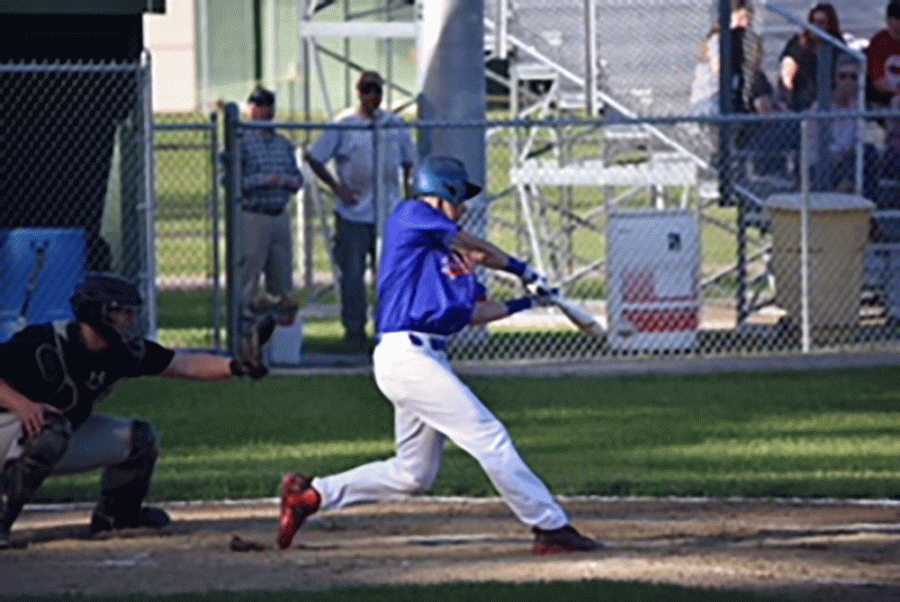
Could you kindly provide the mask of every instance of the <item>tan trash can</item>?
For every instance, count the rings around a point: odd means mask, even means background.
[[[816,192],[809,195],[808,231],[809,283],[809,322],[814,339],[819,343],[838,342],[852,335],[859,320],[861,295],[864,276],[864,260],[869,238],[870,218],[876,204],[864,198],[850,194]],[[771,220],[772,253],[770,266],[775,278],[776,288],[775,302],[787,312],[787,319],[794,325],[802,325],[801,240],[801,213],[804,201],[803,194],[772,194],[765,203]]]

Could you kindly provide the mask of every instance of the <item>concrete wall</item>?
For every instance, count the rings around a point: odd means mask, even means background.
[[[198,109],[198,65],[195,0],[168,0],[166,13],[161,15],[144,15],[144,44],[151,52],[153,72],[153,102],[154,110],[160,112],[190,112]]]

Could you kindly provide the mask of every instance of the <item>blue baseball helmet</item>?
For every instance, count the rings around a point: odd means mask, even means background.
[[[434,196],[442,198],[454,204],[459,204],[475,196],[481,191],[482,187],[470,182],[465,168],[462,162],[455,158],[444,156],[431,156],[424,159],[418,167],[415,178],[416,196]]]

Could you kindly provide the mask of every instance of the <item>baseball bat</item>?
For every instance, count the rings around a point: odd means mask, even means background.
[[[553,304],[565,314],[570,321],[581,330],[590,335],[597,337],[605,337],[606,334],[601,324],[592,316],[573,303],[563,298],[557,296],[553,296]]]

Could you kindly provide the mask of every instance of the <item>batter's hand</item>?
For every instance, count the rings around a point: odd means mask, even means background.
[[[529,295],[535,307],[547,307],[554,306],[557,298],[557,289],[553,289],[554,292],[546,291]]]
[[[532,272],[528,281],[523,273],[522,280],[523,284],[528,294],[533,297],[552,295],[557,295],[560,288],[551,286],[545,276],[536,272]]]

